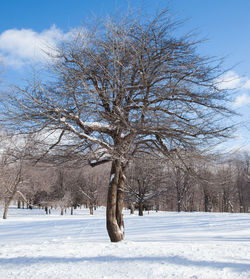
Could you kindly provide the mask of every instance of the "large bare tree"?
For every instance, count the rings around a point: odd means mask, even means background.
[[[125,180],[125,170],[130,159],[136,152],[155,151],[158,155],[160,151],[168,155],[176,150],[203,147],[211,140],[226,136],[228,130],[221,118],[231,113],[225,105],[226,97],[225,93],[218,85],[218,77],[222,74],[215,62],[199,55],[197,51],[198,42],[187,36],[178,38],[174,35],[175,25],[170,19],[168,12],[164,11],[149,20],[141,19],[134,16],[127,16],[116,20],[110,19],[89,29],[82,29],[69,41],[52,51],[52,64],[49,72],[54,74],[49,81],[32,80],[25,88],[17,88],[11,93],[8,105],[5,111],[9,125],[22,132],[51,131],[58,136],[51,148],[63,142],[63,138],[67,136],[67,146],[79,151],[84,150],[83,154],[87,154],[87,150],[91,152],[90,164],[94,166],[111,160],[110,181],[107,200],[107,229],[112,243],[124,239],[124,228],[122,211]]]

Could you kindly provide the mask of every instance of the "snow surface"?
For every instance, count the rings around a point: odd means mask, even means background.
[[[73,216],[68,215],[60,216],[58,211],[54,210],[50,216],[46,216],[43,210],[35,209],[31,210],[10,208],[9,219],[0,221],[0,279],[15,278],[21,279],[34,278],[39,279],[58,278],[89,278],[93,279],[108,278],[116,279],[130,278],[134,279],[171,278],[188,278],[192,279],[203,278],[217,279],[221,278],[230,279],[250,278],[250,214],[192,213],[158,212],[146,212],[145,216],[129,215],[129,211],[124,211],[125,223],[125,241],[118,243],[110,243],[105,227],[105,211],[102,207],[96,210],[94,216],[90,216],[87,209],[77,210]]]

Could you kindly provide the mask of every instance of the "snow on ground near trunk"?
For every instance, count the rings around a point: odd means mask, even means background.
[[[133,279],[188,278],[206,278],[217,279],[222,278],[229,279],[250,278],[250,214],[191,213],[162,212],[146,214],[142,217],[129,215],[128,211],[124,211],[125,219],[125,241],[118,243],[110,243],[105,227],[105,210],[101,208],[96,211],[94,216],[90,216],[86,209],[76,211],[74,216],[66,215],[60,216],[58,211],[52,211],[52,215],[46,216],[44,211],[36,209],[31,210],[11,208],[9,214],[9,220],[0,220],[0,279],[15,278],[21,279],[34,278],[39,279],[58,278],[63,279],[68,278],[72,279],[77,278],[107,278],[118,279],[129,278]]]

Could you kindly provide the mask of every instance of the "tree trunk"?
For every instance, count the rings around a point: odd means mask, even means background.
[[[91,205],[89,206],[90,214],[91,215],[93,215],[94,211],[93,205]]]
[[[109,185],[107,201],[106,218],[106,223],[107,229],[111,242],[117,242],[123,240],[124,236],[124,226],[122,210],[123,208],[123,196],[124,192],[125,182],[124,170],[122,166],[121,160],[115,158],[112,163],[111,170],[110,181]]]
[[[204,210],[205,212],[209,212],[209,197],[207,193],[204,193]]]
[[[73,213],[74,207],[72,205],[71,210],[71,215],[73,215]]]
[[[238,197],[239,201],[240,213],[243,213],[244,211],[244,207],[243,200],[244,200],[242,191],[242,187],[238,186],[237,189],[238,187]]]
[[[130,214],[134,214],[134,205],[131,201],[130,208]]]
[[[182,211],[182,199],[180,191],[179,192],[177,188],[177,211],[180,212]]]
[[[143,216],[143,202],[140,201],[139,204],[139,216]]]
[[[182,207],[181,200],[178,200],[177,205],[177,211],[180,212],[182,211]]]
[[[64,210],[65,209],[61,208],[61,212],[60,215],[64,215]]]
[[[21,200],[22,199],[18,198],[18,202],[17,205],[18,209],[21,209]]]
[[[159,201],[159,199],[158,196],[155,202],[155,208],[156,212],[158,212],[160,208]]]
[[[12,200],[12,198],[7,198],[6,200],[5,198],[4,208],[3,219],[7,219],[8,210],[11,202]]]

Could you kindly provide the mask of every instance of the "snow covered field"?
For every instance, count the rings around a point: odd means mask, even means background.
[[[189,213],[162,212],[146,214],[142,217],[129,215],[129,211],[124,211],[126,235],[125,241],[118,243],[110,243],[105,228],[105,211],[101,208],[96,211],[94,216],[90,216],[86,209],[76,211],[74,216],[66,215],[62,216],[56,211],[52,211],[52,215],[46,216],[43,210],[35,209],[31,210],[11,208],[8,220],[0,219],[0,278],[37,279],[72,278],[107,278],[118,279],[127,278],[136,279],[145,278],[149,279],[172,278],[206,278],[217,279],[221,278],[230,279],[250,278],[250,214]]]

